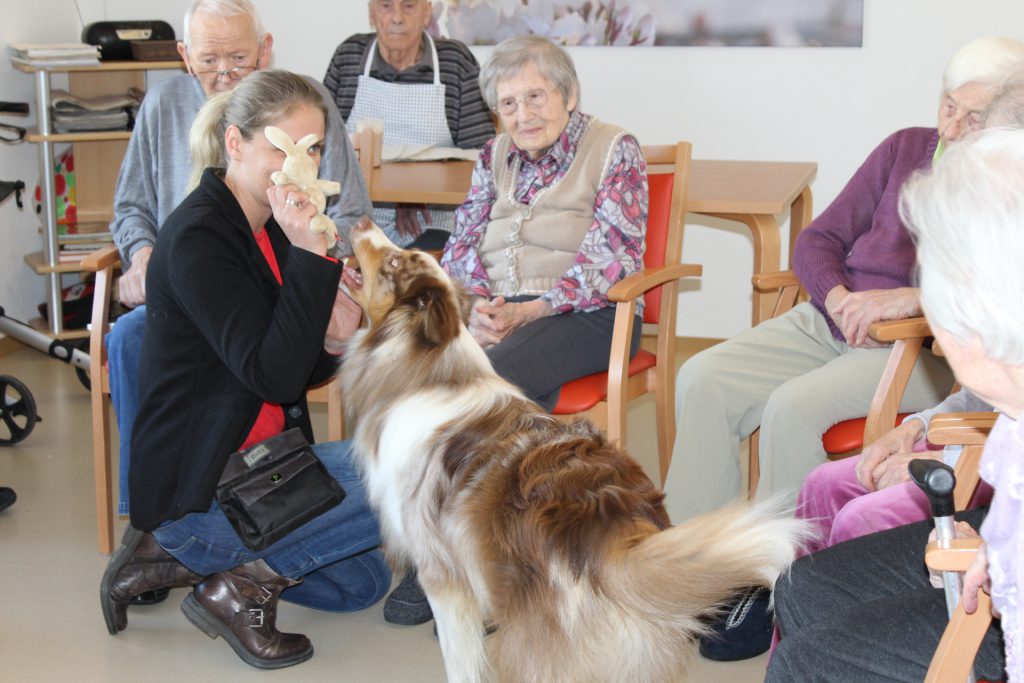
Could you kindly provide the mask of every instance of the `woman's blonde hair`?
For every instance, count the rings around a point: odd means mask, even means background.
[[[204,170],[209,167],[224,169],[227,165],[225,133],[230,125],[236,126],[245,140],[251,140],[254,134],[261,134],[266,125],[272,125],[299,107],[310,106],[320,110],[326,122],[327,109],[321,94],[306,78],[284,70],[266,70],[255,72],[241,80],[235,88],[211,97],[199,111],[190,131],[189,144],[193,167],[188,189],[192,190],[197,186]]]

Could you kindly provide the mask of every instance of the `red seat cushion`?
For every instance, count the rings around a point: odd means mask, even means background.
[[[860,417],[839,422],[828,429],[822,436],[822,443],[827,454],[834,455],[841,454],[860,449],[863,445],[863,436],[867,417]],[[895,424],[899,424],[908,414],[897,415],[897,420]]]
[[[608,376],[607,372],[599,372],[572,381],[562,386],[558,402],[551,413],[558,415],[569,415],[585,412],[607,398],[607,390]],[[634,376],[656,366],[656,355],[641,349],[630,362],[628,372],[629,377]]]

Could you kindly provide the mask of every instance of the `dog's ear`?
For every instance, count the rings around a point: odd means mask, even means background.
[[[458,337],[461,324],[460,309],[447,283],[441,282],[434,274],[424,273],[415,277],[401,297],[401,303],[412,308],[422,340],[430,347],[444,344]]]

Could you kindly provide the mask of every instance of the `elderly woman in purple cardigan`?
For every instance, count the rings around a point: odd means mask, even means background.
[[[1019,294],[1024,288],[1024,233],[1020,229],[1024,216],[1024,130],[988,130],[956,146],[933,170],[912,177],[902,192],[901,209],[917,240],[922,307],[962,386],[1001,413],[987,440],[980,468],[982,478],[996,489],[991,507],[966,511],[957,531],[971,536],[979,523],[983,547],[965,575],[961,601],[968,614],[978,608],[978,591],[982,586],[991,596],[995,620],[983,639],[973,665],[978,679],[1024,681],[1024,628],[1019,614],[1024,576],[1021,547],[1024,536],[1024,348],[1024,301]],[[948,620],[943,592],[932,587],[923,568],[924,547],[932,522],[924,521],[847,541],[797,561],[777,586],[776,606],[783,638],[769,665],[766,682],[811,681],[922,681]]]
[[[890,351],[867,336],[873,322],[921,315],[918,290],[915,286],[916,248],[896,209],[902,183],[915,171],[929,168],[946,147],[980,124],[980,116],[1004,82],[1020,69],[1024,44],[1005,38],[983,38],[967,44],[955,54],[945,69],[937,128],[907,128],[891,134],[871,153],[832,204],[799,235],[792,264],[810,299],[783,315],[763,323],[697,355],[683,365],[677,378],[677,435],[666,483],[666,505],[675,524],[729,502],[740,494],[739,443],[760,426],[760,499],[783,491],[791,503],[806,475],[826,458],[820,436],[835,422],[864,415]],[[921,355],[904,396],[900,411],[915,412],[936,405],[949,391],[953,378],[946,364],[926,350]],[[711,658],[732,659],[753,656],[768,647],[771,626],[763,608],[751,609],[741,599],[736,608],[745,616],[760,615],[764,626],[754,635],[737,631],[703,644],[702,652]]]
[[[970,42],[954,54],[945,71],[937,128],[906,128],[889,135],[867,158],[835,200],[799,235],[792,264],[811,300],[691,358],[683,366],[677,378],[678,432],[666,484],[667,506],[675,523],[730,502],[740,494],[739,443],[760,426],[760,497],[787,490],[793,496],[809,471],[826,458],[819,437],[832,423],[864,415],[889,352],[866,335],[875,321],[921,315],[915,280],[915,247],[896,209],[899,190],[912,171],[928,168],[943,149],[971,129],[980,128],[979,116],[1024,57],[1024,44],[1012,39],[984,38]],[[903,412],[915,412],[936,405],[951,388],[951,373],[926,350],[918,363],[901,408]]]

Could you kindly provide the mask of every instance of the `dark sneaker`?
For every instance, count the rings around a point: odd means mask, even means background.
[[[8,487],[0,487],[0,511],[1,511],[12,505],[16,501],[17,497],[15,491]]]
[[[418,581],[415,570],[409,570],[400,583],[388,597],[383,608],[384,619],[390,623],[404,625],[416,625],[425,623],[431,620],[433,616],[431,608],[423,590]]]
[[[146,606],[160,603],[164,601],[168,596],[170,592],[170,588],[161,588],[151,591],[147,591],[132,597],[130,601],[132,605]]]
[[[702,656],[713,661],[739,661],[757,656],[767,651],[770,647],[774,625],[773,617],[769,610],[770,590],[763,587],[751,587],[738,595],[735,601],[726,606],[728,611],[712,624],[712,633],[701,639],[699,649]]]

